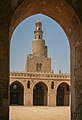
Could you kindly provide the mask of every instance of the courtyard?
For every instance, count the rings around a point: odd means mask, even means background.
[[[61,107],[53,107],[39,106],[28,107],[22,106],[10,106],[10,119],[8,120],[70,120],[70,107],[65,107],[67,106]]]

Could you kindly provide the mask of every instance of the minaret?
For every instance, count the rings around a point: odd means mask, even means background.
[[[47,46],[45,44],[45,40],[43,39],[43,35],[42,24],[40,20],[37,20],[35,24],[34,36],[34,40],[32,42],[32,54],[30,54],[27,56],[26,67],[26,71],[29,72],[51,72],[51,58],[48,58],[47,53]]]
[[[32,43],[32,53],[38,55],[39,56],[43,56],[47,57],[47,46],[45,46],[45,40],[43,40],[43,33],[42,28],[42,24],[40,20],[37,20],[35,24],[34,38],[33,42]]]
[[[37,20],[35,24],[35,29],[34,33],[35,35],[35,39],[33,40],[38,40],[43,38],[43,37],[42,24],[40,20]]]

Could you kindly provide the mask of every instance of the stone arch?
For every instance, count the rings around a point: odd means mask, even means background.
[[[67,83],[65,84],[69,85],[69,87],[71,87],[70,82],[64,81],[61,82],[60,81],[58,85],[57,83],[56,90],[57,91],[59,85],[62,85],[60,84]]]
[[[80,85],[82,77],[81,74],[81,65],[82,61],[81,57],[82,47],[82,36],[81,38],[82,30],[82,25],[79,20],[76,14],[73,9],[72,9],[70,5],[68,5],[66,1],[62,0],[56,0],[58,1],[50,0],[52,1],[46,0],[48,1],[38,0],[40,1],[36,0],[34,1],[25,1],[21,3],[19,7],[17,7],[13,14],[10,26],[10,35],[9,37],[11,38],[13,32],[17,25],[24,20],[24,19],[29,17],[30,16],[40,13],[46,15],[50,17],[58,23],[62,27],[66,34],[68,38],[70,44],[70,48],[71,54],[70,52],[71,60],[71,81],[72,97],[72,108],[71,106],[72,114],[72,118],[74,119],[76,115],[77,120],[78,119],[78,115],[81,113],[77,113],[82,109],[79,106],[78,98],[81,98],[81,92],[80,94],[81,89]],[[77,53],[77,48],[79,49]]]
[[[23,84],[18,81],[15,81],[11,83],[10,86],[10,105],[23,105],[24,103],[24,88]]]
[[[76,13],[73,10],[69,5],[70,4],[66,4],[68,3],[64,1],[62,2],[61,0],[55,1],[52,0],[51,2],[44,2],[41,0],[39,2],[36,0],[36,2],[29,1],[28,3],[28,1],[22,2],[22,3],[15,11],[12,17],[10,28],[10,39],[13,32],[18,25],[20,23],[27,18],[33,15],[38,14],[43,14],[50,17],[51,18],[57,22],[63,29],[68,37],[68,39],[70,43],[71,44],[72,44],[71,41],[72,39],[73,44],[74,43],[76,42],[75,35],[74,31],[72,30],[75,30],[74,26],[76,25],[74,24],[79,24],[80,26],[80,22],[77,16],[76,17]],[[76,21],[73,21],[73,17],[74,19]],[[75,38],[70,39],[72,38],[70,37],[74,37]],[[70,20],[69,18],[70,16]],[[36,6],[38,7],[35,7]],[[69,14],[66,14],[67,13]],[[71,35],[73,36],[70,36]]]
[[[35,84],[33,88],[33,105],[36,106],[47,106],[48,97],[47,93],[48,95],[48,89],[47,85],[43,82],[39,82]]]
[[[48,83],[43,80],[39,80],[39,82],[38,81],[33,84],[32,87],[32,91],[34,87],[37,83],[41,82],[42,82],[47,86],[47,90],[49,88]]]
[[[70,89],[69,84],[65,82],[63,82],[59,84],[57,88],[56,101],[56,105],[59,106],[69,106],[69,101]]]
[[[10,85],[14,82],[19,82],[24,88],[25,90],[25,85],[23,81],[18,79],[14,80],[12,80],[10,81]]]

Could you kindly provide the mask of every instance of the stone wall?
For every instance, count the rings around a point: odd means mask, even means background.
[[[8,92],[9,94],[9,88],[8,90],[9,86],[9,44],[10,46],[9,41],[9,29],[11,17],[11,8],[10,1],[8,0],[7,1],[5,0],[4,1],[0,1],[0,120],[9,120],[9,96]]]
[[[56,106],[56,102],[57,92],[58,86],[63,83],[67,83],[69,86],[70,88],[70,76],[67,74],[56,74],[45,72],[47,73],[39,72],[40,73],[36,72],[28,72],[24,73],[18,72],[20,73],[16,72],[11,72],[10,77],[10,85],[15,82],[20,82],[24,87],[24,105],[27,106],[33,106],[33,92],[34,86],[40,82],[44,83],[47,87],[48,91],[47,89],[47,106]],[[51,89],[51,84],[52,80],[54,83],[54,87],[55,88]],[[27,82],[30,81],[30,87],[28,90],[27,86]],[[65,100],[66,98],[65,105],[67,100],[68,101],[69,101],[67,97],[65,95]],[[69,90],[69,94],[70,96],[70,92]]]

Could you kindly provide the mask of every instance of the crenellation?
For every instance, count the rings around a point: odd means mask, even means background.
[[[42,72],[40,73],[34,72],[30,72],[24,73],[20,72],[18,73],[14,72],[12,73],[11,71],[10,76],[10,78],[14,77],[17,76],[15,77],[19,76],[22,77],[20,76],[25,77],[32,77],[30,78],[34,77],[32,78],[37,77],[41,77],[45,78],[43,77],[51,79],[52,78],[57,79],[58,78],[62,79],[65,78],[70,79],[70,75],[66,74],[60,74],[62,75],[58,74],[46,73]]]

